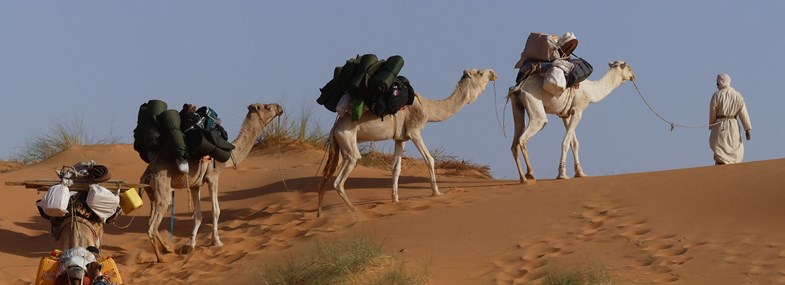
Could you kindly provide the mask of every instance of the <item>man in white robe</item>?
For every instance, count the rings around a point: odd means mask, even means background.
[[[737,90],[730,86],[731,80],[730,76],[726,74],[721,74],[717,76],[717,85],[718,91],[713,94],[710,102],[709,121],[711,133],[709,139],[710,147],[714,153],[715,165],[738,163],[742,162],[744,151],[743,143],[738,122],[739,119],[745,131],[747,141],[751,139],[751,124],[743,97]]]

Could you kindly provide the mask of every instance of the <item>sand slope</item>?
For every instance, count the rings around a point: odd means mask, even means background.
[[[146,205],[129,216],[120,217],[116,226],[106,225],[103,251],[116,259],[127,284],[220,284],[261,284],[260,269],[295,254],[317,239],[329,239],[352,234],[367,234],[383,242],[385,249],[416,267],[426,263],[431,266],[432,284],[538,284],[545,271],[596,264],[607,268],[615,284],[785,284],[785,206],[785,160],[781,159],[722,166],[566,180],[542,179],[533,185],[519,185],[516,181],[484,180],[476,178],[439,176],[439,187],[446,195],[431,198],[427,173],[419,169],[405,171],[401,181],[401,203],[390,203],[390,175],[388,171],[358,167],[347,182],[348,195],[361,210],[351,214],[334,191],[327,193],[325,218],[315,219],[317,172],[324,153],[314,150],[253,152],[237,169],[226,170],[220,180],[220,235],[225,247],[209,247],[212,216],[207,190],[202,191],[203,224],[199,231],[196,251],[190,254],[166,254],[165,263],[157,264],[146,234],[149,209]],[[49,223],[39,217],[33,203],[44,194],[20,187],[0,186],[4,195],[0,215],[0,284],[30,284],[34,280],[38,260],[57,245],[49,233]],[[0,174],[0,182],[55,178],[54,169],[91,159],[110,168],[114,178],[136,183],[145,166],[130,145],[104,145],[75,148],[30,167]],[[178,251],[187,241],[193,225],[186,191],[176,191],[173,241]],[[169,217],[163,220],[161,231],[168,237]]]

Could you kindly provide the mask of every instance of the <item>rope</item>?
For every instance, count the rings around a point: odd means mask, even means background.
[[[116,228],[121,229],[127,229],[131,224],[135,218],[137,216],[131,216],[131,218],[127,225],[123,226],[118,226],[117,223],[117,219],[115,219],[112,223]]]
[[[175,212],[175,199],[174,190],[173,188],[172,195],[171,211],[170,228],[170,241],[173,241],[174,220]]]
[[[721,123],[720,121],[707,125],[686,125],[678,124],[668,120],[662,116],[657,112],[654,109],[650,104],[645,98],[642,93],[639,89],[635,81],[636,80],[631,80],[638,94],[645,104],[650,110],[653,113],[660,119],[670,125],[670,131],[672,132],[676,127],[687,128],[709,128]]]
[[[505,129],[503,124],[500,119],[497,105],[495,103],[498,99],[497,98],[496,85],[496,81],[493,82],[494,101],[494,108],[496,116],[497,122],[497,123],[500,127],[505,138],[507,138]],[[508,98],[509,100],[509,95]],[[505,105],[506,107],[506,102]]]

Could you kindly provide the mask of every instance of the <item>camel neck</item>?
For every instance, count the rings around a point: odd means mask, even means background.
[[[599,80],[594,82],[586,82],[580,84],[580,88],[586,88],[586,93],[590,103],[596,103],[604,99],[616,88],[620,86],[623,81],[619,69],[615,68],[610,70]]]
[[[429,122],[441,122],[453,116],[465,105],[474,101],[481,92],[483,88],[480,86],[473,86],[467,81],[462,81],[458,83],[454,92],[447,98],[439,100],[433,100],[420,96],[415,100],[420,100]]]
[[[254,115],[248,114],[244,120],[241,128],[237,136],[232,143],[236,149],[232,150],[231,161],[226,163],[237,165],[245,159],[250,152],[255,140],[261,133],[263,127],[260,120]]]

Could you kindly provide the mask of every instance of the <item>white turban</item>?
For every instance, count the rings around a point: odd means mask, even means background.
[[[718,89],[722,89],[730,86],[731,82],[731,79],[729,75],[724,73],[718,75],[716,80],[717,82],[717,87]]]

